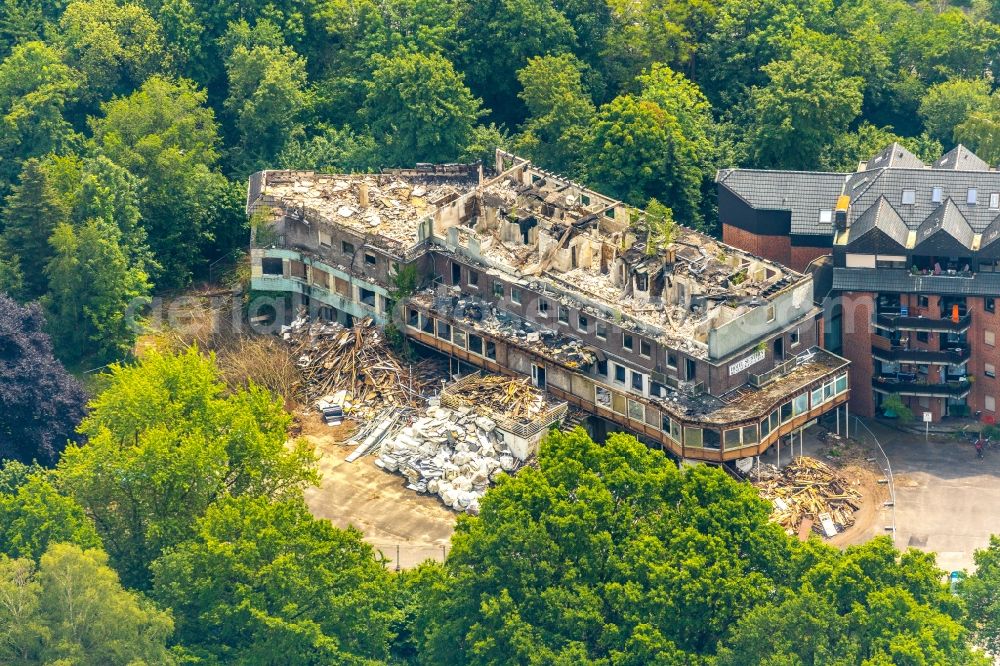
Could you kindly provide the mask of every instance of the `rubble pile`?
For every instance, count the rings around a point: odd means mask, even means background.
[[[542,415],[549,407],[544,394],[533,386],[528,378],[515,379],[497,375],[489,375],[483,376],[475,375],[447,389],[449,395],[462,405],[493,413],[517,421],[529,421]]]
[[[422,396],[438,379],[429,364],[410,365],[401,362],[387,345],[382,331],[370,317],[356,322],[351,329],[338,323],[310,322],[302,316],[283,331],[283,338],[291,344],[302,379],[297,388],[298,397],[304,404],[316,404],[322,409],[341,407],[345,415],[363,421],[372,419],[386,408],[395,406],[420,407],[426,402]]]
[[[475,515],[479,510],[479,500],[498,473],[514,473],[523,463],[515,457],[497,434],[495,422],[469,407],[454,410],[439,406],[427,408],[425,414],[384,441],[375,465],[391,472],[399,472],[407,478],[409,490],[437,495],[447,507]]]
[[[784,527],[789,534],[801,533],[810,529],[826,537],[831,537],[854,524],[854,513],[860,508],[861,494],[851,486],[849,481],[823,462],[809,457],[799,457],[780,470],[773,465],[762,465],[758,473],[755,469],[751,474],[752,483],[759,491],[762,498],[771,502],[773,506],[771,519]]]

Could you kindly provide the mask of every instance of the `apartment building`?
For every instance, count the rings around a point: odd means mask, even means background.
[[[748,459],[791,437],[830,411],[844,416],[850,385],[846,359],[819,348],[812,278],[683,227],[665,231],[642,212],[499,150],[493,177],[486,179],[475,167],[444,166],[362,175],[325,175],[308,172],[266,171],[251,176],[247,207],[254,220],[251,248],[253,290],[292,295],[323,318],[342,320],[365,316],[393,322],[411,341],[488,372],[528,376],[541,388],[684,459],[714,461]],[[394,277],[405,271],[419,274],[419,290],[401,295]]]
[[[828,340],[852,362],[851,406],[859,415],[874,416],[887,396],[898,394],[919,418],[975,417],[990,423],[996,422],[998,386],[996,372],[1000,359],[995,340],[1000,329],[995,300],[1000,297],[1000,174],[962,145],[928,165],[895,143],[850,173],[832,174],[750,170],[723,170],[717,177],[723,223],[729,230],[727,237],[742,246],[781,256],[785,249],[771,240],[780,219],[788,219],[791,239],[787,241],[799,264],[818,254],[831,255],[819,270],[829,272],[830,297],[825,304]]]

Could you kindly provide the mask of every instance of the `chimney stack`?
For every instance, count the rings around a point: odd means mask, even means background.
[[[359,203],[362,208],[367,208],[369,205],[369,183],[362,181],[359,185]]]

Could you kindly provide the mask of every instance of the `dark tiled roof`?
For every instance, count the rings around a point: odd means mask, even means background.
[[[749,170],[740,169],[720,171],[716,179],[757,209],[791,210],[791,231],[795,234],[832,234],[832,225],[819,222],[819,211],[833,208],[839,194],[848,194],[852,200],[849,215],[852,225],[882,197],[886,198],[909,230],[915,230],[948,198],[952,199],[974,232],[982,232],[1000,212],[1000,171],[989,171],[984,162],[961,145],[934,163],[940,168],[929,168],[899,144],[893,144],[868,161],[865,170],[850,174]],[[913,190],[913,204],[902,204],[903,190]],[[976,204],[967,204],[969,191],[976,188]],[[991,194],[998,194],[998,207],[990,208]],[[935,188],[940,188],[940,201],[933,201]]]
[[[967,250],[972,248],[974,233],[968,222],[952,199],[948,198],[929,216],[920,224],[916,231],[916,245],[927,251],[927,245],[937,245],[934,253],[947,254],[953,254],[948,249]]]
[[[980,244],[980,250],[984,249],[989,246],[994,244],[1000,237],[1000,215],[997,215],[982,233]]]
[[[970,171],[989,171],[990,167],[988,163],[983,160],[962,144],[960,144],[938,159],[932,166],[933,169]]]
[[[893,143],[866,162],[866,170],[872,170],[882,168],[923,168],[926,166],[922,161],[901,145],[898,143]]]
[[[995,296],[1000,293],[1000,273],[978,272],[968,277],[954,276],[912,275],[906,269],[833,268],[833,290],[840,291],[922,293],[949,295],[982,296]]]
[[[880,196],[874,205],[870,206],[850,227],[848,244],[852,245],[868,235],[879,231],[888,239],[899,245],[899,249],[905,248],[909,232],[907,225],[884,196]]]
[[[820,210],[833,211],[847,175],[843,173],[734,169],[719,171],[716,179],[754,208],[760,210],[783,210],[791,212],[791,234],[823,234],[832,235],[832,221],[820,223]]]

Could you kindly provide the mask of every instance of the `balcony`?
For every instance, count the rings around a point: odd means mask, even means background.
[[[876,325],[885,328],[893,330],[902,330],[926,332],[951,332],[958,333],[967,331],[971,324],[971,314],[965,314],[955,321],[949,318],[935,319],[924,317],[903,316],[896,314],[881,313],[876,315]]]
[[[968,345],[961,345],[957,344],[947,349],[938,351],[915,349],[905,349],[898,345],[893,345],[889,350],[873,346],[872,351],[874,358],[883,361],[899,363],[943,365],[959,365],[969,359],[970,353]]]
[[[962,380],[950,381],[943,383],[929,383],[920,380],[913,375],[908,375],[901,373],[895,377],[889,377],[885,376],[873,378],[872,383],[875,390],[883,393],[916,396],[923,396],[957,398],[963,397],[969,393],[972,383],[966,379]]]

